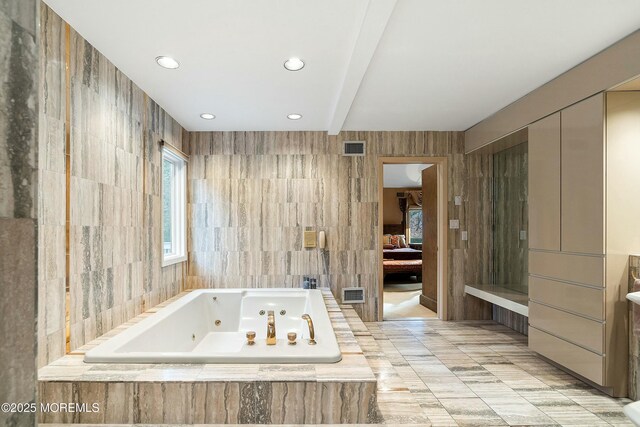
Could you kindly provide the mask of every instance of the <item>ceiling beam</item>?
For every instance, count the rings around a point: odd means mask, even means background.
[[[365,15],[361,24],[359,33],[353,48],[348,66],[347,66],[328,130],[329,135],[336,135],[341,131],[364,76],[395,7],[397,0],[370,0]]]

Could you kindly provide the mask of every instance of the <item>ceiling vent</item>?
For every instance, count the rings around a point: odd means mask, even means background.
[[[343,156],[364,156],[366,153],[365,145],[365,141],[343,141]]]
[[[343,288],[342,293],[342,304],[364,303],[365,299],[364,294],[364,287],[351,287],[349,288]]]

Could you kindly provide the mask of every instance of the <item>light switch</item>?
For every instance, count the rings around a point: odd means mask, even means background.
[[[467,241],[468,239],[468,231],[461,231],[461,240],[463,241]]]
[[[459,229],[460,227],[460,221],[457,219],[452,219],[454,220],[450,220],[450,229]]]
[[[460,196],[455,196],[454,199],[454,203],[457,207],[458,206],[462,205],[462,197]]]
[[[527,231],[525,230],[520,230],[519,237],[520,235],[520,240],[527,240]]]

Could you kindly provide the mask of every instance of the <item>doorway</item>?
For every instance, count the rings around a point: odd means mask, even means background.
[[[447,275],[446,262],[446,225],[447,211],[446,194],[447,159],[439,157],[379,157],[379,252],[378,273],[379,293],[378,318],[385,320],[406,320],[432,318],[446,319],[446,292],[444,292]]]

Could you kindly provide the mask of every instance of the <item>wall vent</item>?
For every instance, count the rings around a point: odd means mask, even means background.
[[[343,304],[363,303],[365,302],[364,289],[363,287],[352,287],[348,288],[343,288],[342,301]]]
[[[366,153],[365,145],[365,141],[343,141],[343,156],[364,156]]]

